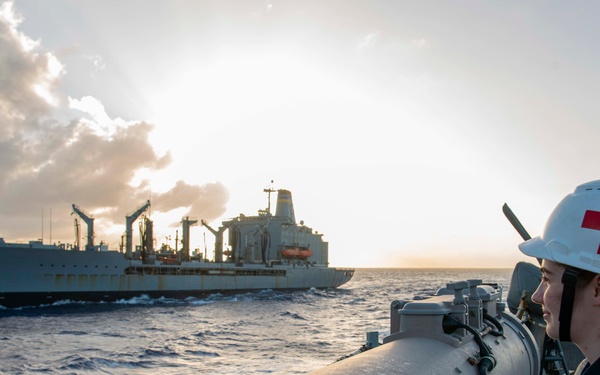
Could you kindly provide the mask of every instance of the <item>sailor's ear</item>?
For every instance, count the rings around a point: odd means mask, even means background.
[[[594,292],[593,296],[594,300],[594,305],[599,306],[600,306],[600,274],[596,274],[593,279],[591,283],[593,287]]]

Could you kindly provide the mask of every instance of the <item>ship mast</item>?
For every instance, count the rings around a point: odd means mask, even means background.
[[[272,192],[276,192],[276,190],[271,187],[263,189],[263,191],[268,194],[268,204],[266,212],[268,216],[269,215],[271,214],[270,210],[271,206],[271,202],[270,197]],[[275,181],[271,180],[271,184],[273,184],[273,182]]]

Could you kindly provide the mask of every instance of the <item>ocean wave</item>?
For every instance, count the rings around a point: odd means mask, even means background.
[[[81,336],[89,334],[87,333],[89,332],[81,331],[74,331],[64,330],[66,331],[61,331],[56,334],[63,335],[70,335]]]
[[[215,337],[220,336],[223,332],[220,331],[206,330],[205,331],[194,333],[191,335],[198,338],[212,337]]]
[[[193,356],[212,357],[217,357],[221,356],[219,354],[215,352],[211,352],[200,350],[193,350],[189,349],[185,351],[185,353],[195,355]]]
[[[306,291],[307,294],[310,295],[322,297],[327,298],[335,298],[337,295],[335,290],[331,289],[318,289],[313,287]]]
[[[112,338],[127,337],[123,335],[118,333],[110,332],[102,332],[98,335],[109,338]]]
[[[303,320],[307,320],[307,319],[303,317],[296,313],[292,313],[288,311],[284,311],[286,312],[280,313],[280,316],[290,317],[294,319]]]
[[[348,305],[356,305],[368,301],[364,298],[356,298],[349,301],[345,303]]]
[[[66,300],[62,300],[56,301],[51,304],[40,305],[42,306],[40,307],[51,306],[61,306],[75,304],[86,304],[90,302],[80,301],[75,301],[68,299]]]
[[[193,297],[189,297],[184,300],[187,304],[192,305],[206,305],[211,304],[217,302],[214,300],[200,299]]]
[[[156,363],[148,361],[123,361],[99,357],[91,357],[89,358],[77,355],[75,355],[63,359],[62,362],[69,362],[55,368],[38,369],[34,372],[47,372],[54,373],[54,369],[61,370],[65,370],[81,372],[112,373],[110,370],[123,369],[132,370],[156,367]]]
[[[146,294],[142,294],[142,295],[128,299],[121,299],[114,302],[112,303],[114,304],[129,305],[145,305],[154,304],[156,300],[150,297]]]
[[[161,349],[153,349],[149,348],[145,349],[141,355],[140,354],[139,358],[156,357],[176,357],[181,355],[169,347],[165,347]]]

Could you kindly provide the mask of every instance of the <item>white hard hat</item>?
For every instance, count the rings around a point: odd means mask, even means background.
[[[566,265],[590,271],[596,273],[600,273],[600,180],[586,183],[577,187],[573,193],[568,195],[561,201],[548,218],[542,235],[519,244],[519,248],[524,254],[541,259],[545,259]]]

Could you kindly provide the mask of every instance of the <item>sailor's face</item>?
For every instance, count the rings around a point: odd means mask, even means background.
[[[542,278],[540,285],[532,296],[532,301],[542,305],[543,311],[543,317],[547,324],[546,331],[549,337],[559,339],[559,320],[558,322],[563,285],[561,281],[562,275],[564,271],[564,267],[553,261],[543,260],[541,268]]]

